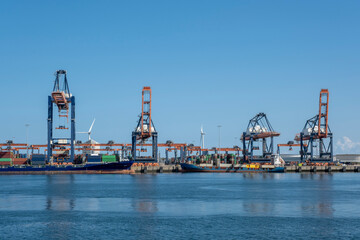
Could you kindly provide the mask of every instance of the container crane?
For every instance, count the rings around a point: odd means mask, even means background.
[[[142,91],[142,111],[136,128],[132,133],[132,157],[134,161],[142,161],[151,162],[151,161],[158,162],[158,143],[157,145],[158,138],[158,134],[156,130],[152,120],[151,109],[151,100],[152,92],[150,87],[144,87]],[[151,141],[151,145],[152,149],[150,157],[143,157],[137,156],[136,146],[139,145],[141,146],[150,141]]]
[[[314,161],[329,161],[333,159],[333,135],[328,124],[329,94],[328,89],[323,89],[320,91],[319,104],[319,114],[308,120],[307,120],[305,125],[301,133],[296,135],[295,140],[300,142],[300,149],[301,161],[307,160]],[[319,149],[319,155],[315,155],[314,149],[317,145],[315,144],[318,143]]]
[[[274,131],[265,113],[259,113],[249,121],[246,132],[243,132],[241,138],[243,145],[243,151],[244,161],[248,161],[252,162],[254,160],[254,156],[253,151],[260,149],[254,146],[254,142],[262,141],[262,150],[263,152],[262,157],[255,159],[258,161],[270,161],[270,157],[273,153],[273,138],[280,135],[280,133]],[[270,138],[269,143],[266,139]]]
[[[48,120],[47,118],[48,125],[47,158],[49,162],[53,161],[53,150],[57,147],[61,147],[65,145],[70,145],[70,156],[67,156],[70,162],[74,162],[75,147],[74,149],[75,141],[75,97],[70,92],[67,79],[67,72],[64,70],[57,70],[55,74],[56,76],[52,93],[48,98]],[[69,118],[69,110],[70,112],[71,124],[70,133],[70,137],[66,138],[53,138],[53,127],[54,113],[53,108],[55,104],[58,109],[58,114],[59,118],[66,118],[67,122]],[[69,132],[69,128],[61,125],[55,128],[57,130],[65,131]]]

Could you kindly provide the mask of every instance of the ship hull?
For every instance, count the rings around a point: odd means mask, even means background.
[[[125,172],[129,171],[134,161],[123,161],[125,162],[107,163],[92,164],[76,165],[54,165],[32,166],[23,165],[21,166],[12,166],[4,167],[0,168],[0,174],[49,174],[84,173],[118,173]]]

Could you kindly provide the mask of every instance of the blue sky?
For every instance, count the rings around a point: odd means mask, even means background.
[[[265,112],[276,131],[282,133],[275,143],[283,143],[291,140],[303,127],[306,120],[317,114],[320,88],[328,88],[330,92],[330,127],[334,133],[336,152],[360,152],[360,139],[358,98],[360,69],[360,1],[146,1],[4,1],[0,2],[0,66],[2,114],[0,121],[0,142],[13,138],[17,142],[25,142],[25,124],[29,123],[29,143],[46,143],[47,97],[52,89],[55,70],[67,69],[70,89],[77,99],[77,131],[83,131],[88,129],[95,116],[96,120],[92,137],[101,143],[110,140],[118,142],[129,142],[141,109],[141,90],[143,86],[151,86],[153,91],[153,118],[161,142],[168,140],[199,144],[201,123],[206,131],[206,147],[216,146],[218,141],[217,125],[222,124],[221,142],[223,146],[239,145],[239,136],[245,129],[250,118],[259,112]],[[78,138],[84,140],[86,135]]]

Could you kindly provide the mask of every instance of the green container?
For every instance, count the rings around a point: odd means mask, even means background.
[[[103,155],[102,157],[102,161],[105,162],[116,162],[117,160],[116,159],[116,155]]]
[[[11,158],[0,158],[0,162],[11,162]]]
[[[117,162],[116,159],[114,160],[104,160],[102,161],[106,163]]]

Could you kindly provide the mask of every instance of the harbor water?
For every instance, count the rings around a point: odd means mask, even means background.
[[[118,175],[114,174],[74,175],[0,175],[0,239],[188,239],[292,239],[305,238],[328,239],[356,239],[360,234],[360,174],[356,173],[232,173],[173,173],[167,174]]]

